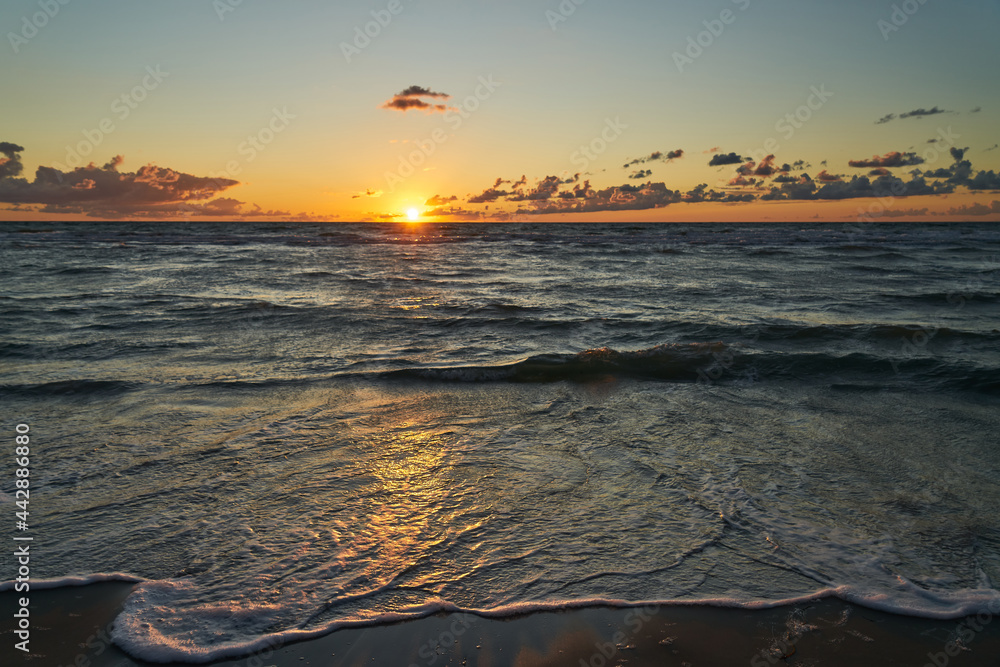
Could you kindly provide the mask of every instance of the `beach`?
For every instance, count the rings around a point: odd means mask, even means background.
[[[707,666],[736,665],[790,665],[882,667],[912,665],[995,667],[1000,661],[1000,625],[993,614],[944,621],[901,617],[862,608],[833,598],[764,610],[749,610],[688,606],[644,606],[618,609],[603,607],[536,613],[497,619],[468,614],[436,614],[419,620],[341,630],[321,638],[267,648],[245,658],[208,663],[214,667],[295,666],[400,666],[463,665],[487,667],[565,667],[613,665],[678,665]],[[23,660],[25,665],[107,667],[144,666],[153,664],[131,659],[107,640],[110,627],[130,584],[100,584],[34,592],[36,627],[32,645],[44,647]],[[1,594],[6,609],[12,594]],[[10,641],[4,636],[4,653],[8,655]]]

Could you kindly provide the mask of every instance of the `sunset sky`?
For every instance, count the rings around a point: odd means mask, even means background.
[[[0,5],[0,220],[103,219],[405,220],[412,209],[420,220],[856,221],[867,210],[881,220],[1000,220],[1000,90],[998,83],[1000,1],[726,0],[669,3],[643,0],[375,0],[357,2],[234,0],[99,0],[8,0]]]

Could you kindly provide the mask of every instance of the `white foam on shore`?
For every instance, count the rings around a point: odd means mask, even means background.
[[[691,607],[704,606],[746,609],[769,609],[809,602],[832,597],[882,612],[939,620],[950,620],[983,613],[1000,614],[1000,591],[983,589],[933,593],[910,584],[906,587],[913,594],[909,602],[884,594],[865,594],[850,586],[823,589],[804,596],[771,600],[747,600],[731,597],[691,600],[651,600],[635,602],[617,599],[593,598],[562,601],[519,602],[487,609],[463,608],[442,599],[367,618],[344,618],[310,629],[295,628],[275,633],[263,633],[251,639],[229,638],[234,618],[242,629],[270,626],[283,609],[280,605],[251,603],[237,608],[223,604],[206,604],[194,610],[186,610],[185,632],[180,635],[165,634],[152,622],[157,618],[176,616],[182,612],[170,606],[171,598],[188,596],[196,592],[189,581],[148,581],[141,584],[125,603],[125,609],[116,621],[112,636],[116,644],[135,658],[157,663],[173,662],[204,663],[254,654],[263,655],[284,644],[320,637],[342,628],[380,625],[406,620],[414,620],[442,612],[470,614],[486,618],[502,618],[538,612],[551,612],[594,607],[629,608],[655,606]]]
[[[101,573],[84,576],[70,576],[47,579],[31,579],[27,582],[31,590],[40,590],[67,587],[85,586],[90,584],[111,582],[138,583],[145,581],[145,579],[126,573],[115,572],[113,573]],[[0,582],[0,592],[13,590],[18,582],[14,580]]]

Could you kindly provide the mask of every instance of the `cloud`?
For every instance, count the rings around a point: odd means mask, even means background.
[[[652,170],[640,170],[633,173],[628,177],[631,179],[643,179],[647,178],[652,174]]]
[[[903,119],[915,117],[922,117],[950,113],[949,111],[940,109],[940,108],[936,106],[929,110],[921,108],[908,112],[900,114],[898,118]]]
[[[982,152],[987,152],[995,150],[999,148],[1000,148],[1000,144],[995,144],[992,146],[987,148]]]
[[[424,205],[427,206],[443,206],[447,204],[458,200],[458,196],[443,197],[436,194],[426,201]]]
[[[354,194],[351,199],[357,199],[363,197],[377,198],[382,196],[385,193],[381,190],[377,190],[367,189],[359,193]]]
[[[928,208],[915,209],[911,208],[907,209],[897,209],[887,208],[879,214],[879,217],[890,218],[913,217],[921,217],[926,216],[930,213]]]
[[[977,216],[1000,215],[1000,201],[994,199],[989,206],[979,203],[958,207],[950,208],[946,215],[959,216]]]
[[[484,192],[468,199],[467,203],[473,204],[493,202],[501,198],[509,196],[510,192],[499,190],[495,188],[487,188]]]
[[[626,185],[610,187],[599,191],[591,190],[587,196],[567,198],[559,197],[551,200],[534,202],[533,208],[519,209],[518,214],[586,213],[602,211],[643,210],[662,207],[682,201],[682,193],[668,189],[663,183],[647,183],[639,186]]]
[[[753,178],[747,178],[741,174],[735,177],[728,182],[728,186],[739,187],[747,187],[752,186],[757,184],[757,180]]]
[[[769,177],[783,171],[788,171],[791,169],[784,166],[780,168],[774,166],[773,163],[776,157],[772,154],[765,157],[755,168],[753,174],[756,176],[765,177]]]
[[[887,168],[920,165],[925,161],[913,152],[901,153],[897,151],[893,151],[882,156],[875,155],[870,160],[850,160],[848,164],[852,167],[859,168]]]
[[[979,191],[991,190],[996,191],[1000,191],[1000,174],[991,170],[989,171],[981,171],[977,173],[975,177],[963,182],[970,190]]]
[[[449,217],[464,220],[478,220],[485,217],[483,212],[463,208],[454,206],[440,207],[421,214],[426,217]]]
[[[935,106],[930,109],[919,108],[914,110],[898,114],[890,113],[877,120],[875,124],[885,124],[894,120],[899,119],[915,118],[924,117],[942,114],[951,113],[950,111],[941,109]]]
[[[444,104],[429,102],[422,98],[429,98],[433,100],[450,100],[451,95],[434,91],[420,86],[414,85],[395,95],[379,107],[383,109],[397,110],[405,113],[411,109],[422,110],[428,113],[443,112],[455,109]]]
[[[6,157],[0,165],[0,204],[39,205],[43,212],[83,214],[94,217],[118,218],[125,217],[170,217],[180,215],[214,215],[235,211],[233,200],[223,199],[212,202],[207,200],[240,183],[230,179],[201,177],[149,164],[132,173],[121,173],[116,170],[125,161],[118,155],[102,167],[91,164],[65,172],[49,167],[39,166],[32,181],[17,177],[22,171],[19,154],[24,148],[4,141],[0,150]]]
[[[734,152],[731,152],[727,154],[717,154],[713,156],[707,166],[719,166],[735,164],[740,164],[744,162],[744,158]]]
[[[469,199],[470,204],[500,202],[521,204],[514,212],[500,208],[485,217],[557,214],[656,209],[677,203],[694,204],[706,202],[732,204],[760,201],[835,201],[853,199],[895,198],[950,195],[959,187],[975,190],[993,189],[1000,192],[1000,175],[990,171],[975,172],[965,156],[968,149],[957,148],[951,152],[955,162],[950,168],[929,174],[912,168],[907,181],[897,177],[886,166],[875,166],[867,175],[850,177],[831,173],[824,169],[813,178],[802,170],[809,165],[802,161],[776,166],[774,156],[770,155],[757,162],[742,162],[722,192],[711,190],[704,183],[686,192],[669,188],[662,182],[629,183],[600,189],[593,188],[589,179],[580,183],[580,174],[570,178],[547,176],[528,188],[524,175],[511,187],[501,188],[512,182],[499,177],[481,194]],[[919,159],[913,153],[890,153],[868,161],[882,164],[907,165]],[[899,214],[912,217],[930,215],[926,209],[909,209]],[[640,169],[631,176],[637,181],[649,176],[650,170]],[[717,156],[727,160],[740,156],[732,153]]]
[[[682,149],[677,149],[666,153],[661,151],[657,151],[645,157],[635,159],[623,165],[623,168],[627,169],[635,165],[656,161],[663,161],[668,162],[682,157],[686,152]]]
[[[968,113],[973,114],[978,113],[982,111],[982,107],[978,106],[974,108]]]
[[[949,194],[954,191],[954,186],[947,183],[928,183],[923,178],[915,176],[908,182],[891,175],[881,176],[872,181],[866,176],[855,176],[846,182],[841,177],[828,174],[824,171],[814,181],[804,174],[798,183],[783,184],[779,187],[773,187],[770,192],[760,198],[765,201],[782,200],[841,200],[859,198],[886,197],[907,197],[911,196]],[[822,187],[817,186],[817,181],[822,182]]]
[[[705,151],[702,152],[705,154],[709,154],[716,153],[720,150],[720,146],[716,146],[709,149]]]
[[[19,176],[23,170],[23,165],[19,154],[25,150],[22,146],[9,142],[0,142],[0,155],[5,156],[0,159],[0,179]]]
[[[515,193],[507,197],[508,201],[543,201],[552,198],[557,193],[562,181],[558,176],[547,176],[539,181],[534,188],[525,193]]]

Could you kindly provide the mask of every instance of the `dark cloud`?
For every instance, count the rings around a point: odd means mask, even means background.
[[[982,152],[987,152],[995,150],[999,148],[1000,148],[1000,144],[995,144],[992,146],[987,148]]]
[[[0,158],[0,179],[17,177],[23,172],[23,165],[19,154],[25,150],[22,146],[9,142],[0,142],[0,155],[5,156]]]
[[[814,182],[805,174],[797,184],[785,184],[772,188],[769,193],[760,198],[764,200],[841,200],[859,198],[886,197],[905,197],[923,195],[947,194],[954,191],[953,185],[945,183],[927,183],[922,177],[914,177],[908,182],[891,175],[881,176],[872,181],[866,176],[854,176],[848,181],[842,180],[830,180],[840,178],[822,172]],[[821,182],[822,186],[817,186],[817,181]]]
[[[887,218],[918,217],[928,216],[929,212],[928,208],[915,209],[911,208],[907,209],[896,209],[888,208],[880,213],[878,217]]]
[[[508,198],[508,201],[542,201],[547,200],[555,196],[562,182],[558,176],[547,176],[537,183],[535,187],[526,193],[516,193]]]
[[[485,214],[481,211],[477,211],[454,206],[439,207],[422,214],[426,217],[449,217],[462,220],[479,220],[484,218]]]
[[[964,148],[953,147],[949,150],[951,155],[956,162],[962,161],[966,153],[969,149],[968,147]]]
[[[510,192],[499,190],[495,188],[489,188],[479,195],[474,196],[468,199],[467,203],[473,204],[484,203],[489,203],[510,195]]]
[[[661,151],[656,151],[645,157],[635,159],[623,165],[623,168],[627,169],[633,166],[650,162],[659,161],[663,161],[668,162],[683,157],[685,152],[681,148],[665,153]]]
[[[384,193],[380,190],[366,189],[365,191],[352,195],[352,199],[357,199],[363,197],[376,198],[381,197]]]
[[[652,174],[652,170],[640,170],[633,173],[628,177],[631,179],[635,179],[635,180],[648,178]]]
[[[980,171],[974,177],[962,183],[971,190],[978,191],[1000,191],[1000,174],[991,170],[989,171]]]
[[[850,160],[848,164],[852,167],[859,168],[888,168],[910,166],[922,164],[925,160],[912,152],[902,153],[897,151],[893,151],[882,156],[874,156],[868,160]]]
[[[969,112],[971,114],[978,113],[982,111],[982,107],[978,106],[974,108]]]
[[[883,167],[878,168],[874,169],[869,172],[869,176],[877,176],[875,177],[882,176],[891,175],[891,171]]]
[[[979,203],[951,208],[946,215],[961,216],[977,216],[1000,215],[1000,201],[993,200],[989,206]]]
[[[822,170],[816,177],[817,181],[829,183],[832,182],[838,182],[842,180],[842,176],[838,175],[829,174],[826,170]]]
[[[641,210],[658,208],[682,201],[681,193],[669,189],[662,183],[647,183],[640,186],[622,185],[591,192],[588,196],[570,199],[558,198],[547,201],[535,202],[533,208],[517,210],[519,214],[586,213],[602,211]]]
[[[447,94],[433,91],[420,86],[414,85],[395,95],[389,100],[383,103],[379,108],[397,110],[403,112],[413,109],[426,111],[427,113],[444,112],[454,109],[442,103],[429,102],[421,98],[446,100],[452,97]]]
[[[884,124],[892,121],[898,119],[917,118],[949,113],[950,111],[941,109],[935,106],[930,109],[919,108],[914,110],[898,114],[890,113],[877,120],[875,124]]]
[[[426,201],[424,205],[427,206],[443,206],[450,203],[458,200],[457,196],[444,197],[436,194]]]
[[[780,172],[778,171],[788,171],[789,169],[775,167],[773,163],[776,157],[772,154],[767,156],[757,165],[753,172],[753,175],[761,177],[770,177]]]
[[[900,114],[898,118],[903,119],[917,117],[922,117],[950,113],[949,111],[941,109],[936,106],[929,110],[920,108]]]
[[[735,164],[740,164],[744,162],[744,158],[733,151],[727,154],[717,154],[713,156],[707,166],[721,166]]]
[[[748,187],[753,186],[757,184],[757,180],[754,178],[746,178],[746,176],[742,174],[739,174],[728,182],[728,186],[739,187]]]
[[[234,210],[230,199],[206,202],[221,192],[239,184],[236,180],[201,177],[149,164],[132,173],[118,173],[117,168],[124,162],[119,155],[102,167],[91,164],[65,173],[55,168],[39,166],[32,181],[11,176],[21,171],[19,159],[8,157],[1,167],[5,175],[0,178],[0,203],[41,205],[44,212],[85,214],[91,216],[108,218],[216,214]],[[16,156],[22,148],[6,142],[0,145]],[[13,161],[19,165],[16,170],[10,167]]]

